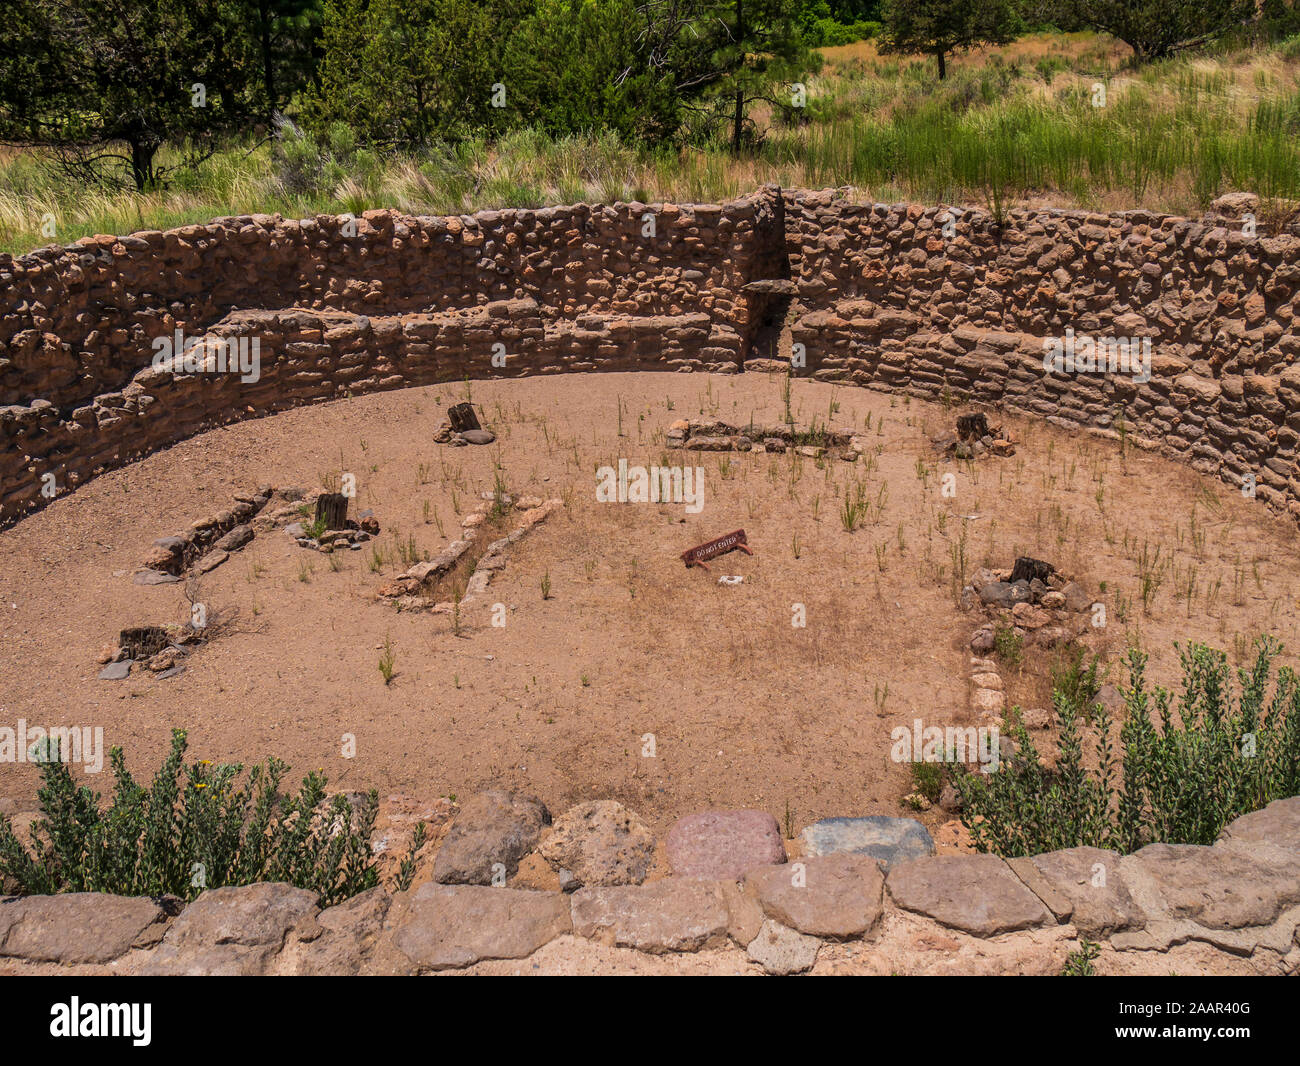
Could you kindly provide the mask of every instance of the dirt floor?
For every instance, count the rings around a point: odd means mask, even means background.
[[[661,832],[678,816],[710,806],[766,808],[790,830],[830,815],[901,814],[910,774],[888,757],[893,726],[968,721],[968,640],[976,619],[957,610],[953,571],[1009,566],[1017,553],[1046,558],[1107,601],[1109,623],[1098,643],[1118,684],[1128,680],[1117,662],[1129,640],[1150,651],[1155,681],[1177,681],[1175,640],[1204,639],[1240,658],[1260,631],[1297,647],[1296,528],[1238,492],[1181,466],[1090,438],[1010,418],[1018,454],[957,464],[934,453],[928,437],[951,427],[957,411],[864,390],[795,381],[794,417],[856,427],[879,445],[856,463],[775,455],[669,452],[663,434],[674,419],[707,416],[739,423],[782,420],[782,377],[614,373],[471,384],[472,399],[499,440],[488,447],[451,448],[431,441],[448,405],[466,398],[465,383],[349,399],[216,430],[98,479],[0,534],[0,724],[100,726],[139,776],[155,769],[174,726],[189,729],[192,757],[251,763],[275,754],[300,773],[323,768],[333,787],[461,797],[493,781],[538,794],[555,812],[582,798],[618,798]],[[190,609],[181,585],[141,586],[131,583],[153,541],[229,504],[233,494],[267,484],[316,490],[344,471],[356,474],[359,506],[375,510],[382,560],[371,550],[324,556],[299,547],[280,530],[262,534],[201,581],[207,610],[234,619],[228,632],[190,657],[185,674],[163,681],[137,668],[126,681],[99,681],[96,657],[124,626],[185,621]],[[463,618],[397,611],[374,591],[405,568],[398,545],[435,556],[499,474],[511,492],[562,498],[566,506],[512,548],[507,567]],[[595,469],[622,458],[632,465],[703,465],[706,497],[699,515],[679,505],[597,503]],[[721,556],[707,573],[682,566],[682,550],[743,526],[755,555]],[[27,810],[39,781],[32,765],[0,764],[0,796]],[[1007,683],[1014,699],[1046,706],[1045,655]],[[863,526],[848,533],[839,515],[846,490],[859,481],[870,507]],[[395,675],[387,685],[378,666],[387,640],[395,656]],[[101,793],[112,789],[108,772],[84,780]],[[956,474],[956,498],[942,496],[943,474]],[[491,625],[494,603],[504,604],[505,626]],[[719,585],[719,575],[743,575],[742,585]],[[355,757],[343,756],[346,735],[356,737]],[[802,603],[807,626],[791,625]]]

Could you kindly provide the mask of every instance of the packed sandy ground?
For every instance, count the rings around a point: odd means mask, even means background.
[[[968,721],[968,642],[975,619],[957,610],[953,570],[1009,566],[1017,553],[1047,558],[1109,604],[1109,625],[1095,642],[1119,684],[1127,680],[1117,662],[1130,639],[1152,652],[1155,680],[1178,679],[1174,640],[1203,639],[1241,656],[1250,637],[1266,630],[1296,648],[1295,526],[1236,492],[1176,464],[1082,435],[1008,418],[1018,454],[957,464],[935,453],[928,438],[951,428],[958,410],[862,390],[796,380],[790,402],[797,421],[851,426],[879,444],[855,463],[780,455],[670,452],[663,435],[676,418],[780,422],[784,377],[610,374],[447,385],[350,399],[216,430],[92,482],[0,534],[0,724],[103,726],[106,746],[122,745],[133,772],[149,777],[176,726],[189,730],[192,757],[251,763],[275,754],[300,773],[321,767],[334,787],[455,797],[495,782],[536,794],[556,812],[583,798],[618,798],[661,833],[678,816],[710,806],[766,808],[790,830],[833,815],[902,814],[910,774],[888,757],[893,726]],[[97,680],[99,652],[126,626],[183,622],[191,610],[182,586],[131,583],[152,543],[263,484],[316,490],[346,471],[357,475],[359,509],[372,508],[381,526],[380,549],[322,556],[268,531],[202,579],[201,600],[228,623],[225,633],[190,656],[184,674],[163,681],[138,668],[124,681]],[[374,592],[406,567],[398,547],[436,556],[498,475],[511,492],[564,500],[564,507],[512,548],[507,567],[463,617],[397,611]],[[644,466],[686,463],[705,468],[704,506],[597,503],[595,469],[623,458]],[[458,449],[432,442],[447,407],[468,393],[498,442]],[[743,526],[755,555],[725,554],[707,572],[682,566],[682,550]],[[1047,655],[1007,679],[1013,701],[1046,706]],[[0,796],[29,809],[39,780],[32,765],[0,764]],[[838,515],[847,487],[863,482],[867,521],[849,533]],[[396,675],[386,684],[377,665],[388,640]],[[106,773],[84,778],[98,792],[112,788]],[[956,474],[956,497],[942,496],[943,474]],[[491,625],[494,603],[504,604],[505,626]],[[1140,571],[1156,588],[1143,605]],[[806,627],[792,626],[797,603],[805,606]]]

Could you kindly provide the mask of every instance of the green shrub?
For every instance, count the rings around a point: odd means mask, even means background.
[[[18,839],[7,817],[0,816],[0,881],[26,894],[92,891],[134,896],[171,894],[191,900],[206,888],[262,882],[286,882],[318,893],[322,907],[338,903],[379,883],[369,844],[378,808],[378,793],[372,790],[357,810],[343,794],[325,802],[325,776],[308,772],[296,797],[278,790],[288,766],[274,758],[251,770],[242,788],[238,786],[242,765],[213,765],[206,760],[183,765],[187,742],[184,730],[173,730],[171,748],[149,788],[138,785],[127,771],[120,747],[109,753],[115,784],[110,804],[101,810],[98,795],[74,784],[68,765],[55,757],[41,764],[43,784],[38,794],[44,818],[33,824],[34,854]]]
[[[1024,638],[1009,626],[1000,625],[995,628],[994,635],[994,653],[997,658],[1010,667],[1019,667],[1023,659]]]
[[[944,786],[944,772],[942,764],[933,762],[915,761],[911,763],[911,771],[913,791],[922,795],[931,803],[937,802]]]
[[[1184,688],[1175,714],[1171,693],[1159,687],[1149,694],[1144,683],[1146,656],[1130,648],[1128,664],[1131,680],[1118,755],[1111,741],[1112,718],[1102,705],[1083,708],[1058,689],[1053,698],[1060,728],[1058,760],[1054,769],[1041,768],[1037,750],[1023,725],[1016,728],[1017,754],[990,774],[967,773],[953,779],[964,801],[962,818],[978,850],[1010,857],[1081,846],[1094,846],[1129,853],[1151,842],[1211,845],[1229,821],[1278,799],[1300,794],[1300,684],[1291,668],[1282,667],[1273,678],[1273,663],[1282,648],[1270,637],[1255,642],[1256,659],[1250,670],[1239,670],[1235,696],[1226,654],[1197,643],[1180,650]],[[1086,720],[1095,728],[1092,769],[1085,766],[1082,724]]]
[[[1065,662],[1059,665],[1052,665],[1052,691],[1061,693],[1070,708],[1080,714],[1090,711],[1092,703],[1100,690],[1099,669],[1099,657],[1094,654],[1088,667],[1083,666],[1084,654],[1083,649],[1073,645],[1066,653]]]

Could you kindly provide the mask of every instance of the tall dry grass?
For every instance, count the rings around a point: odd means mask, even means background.
[[[932,61],[879,56],[872,41],[827,50],[825,71],[810,82],[808,106],[794,122],[779,113],[761,113],[767,135],[755,153],[735,159],[721,145],[658,151],[603,135],[553,139],[532,130],[517,130],[490,144],[478,139],[423,154],[380,158],[361,149],[335,152],[308,183],[292,178],[270,145],[233,145],[158,191],[106,190],[70,182],[40,153],[9,150],[0,155],[0,249],[18,253],[94,233],[170,227],[228,214],[263,212],[297,216],[390,207],[413,213],[459,213],[483,208],[623,200],[717,201],[772,180],[787,186],[850,187],[864,197],[973,204],[999,211],[1015,203],[1192,213],[1226,190],[1247,190],[1281,200],[1300,199],[1300,40],[1172,59],[1134,70],[1118,42],[1088,34],[1036,34],[1001,49],[984,49],[956,59],[945,82],[936,82]],[[1106,86],[1105,107],[1092,103],[1096,84]]]

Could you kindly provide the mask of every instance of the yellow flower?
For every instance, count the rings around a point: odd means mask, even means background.
[[[195,784],[196,788],[200,789],[206,787],[206,783],[199,782]]]

